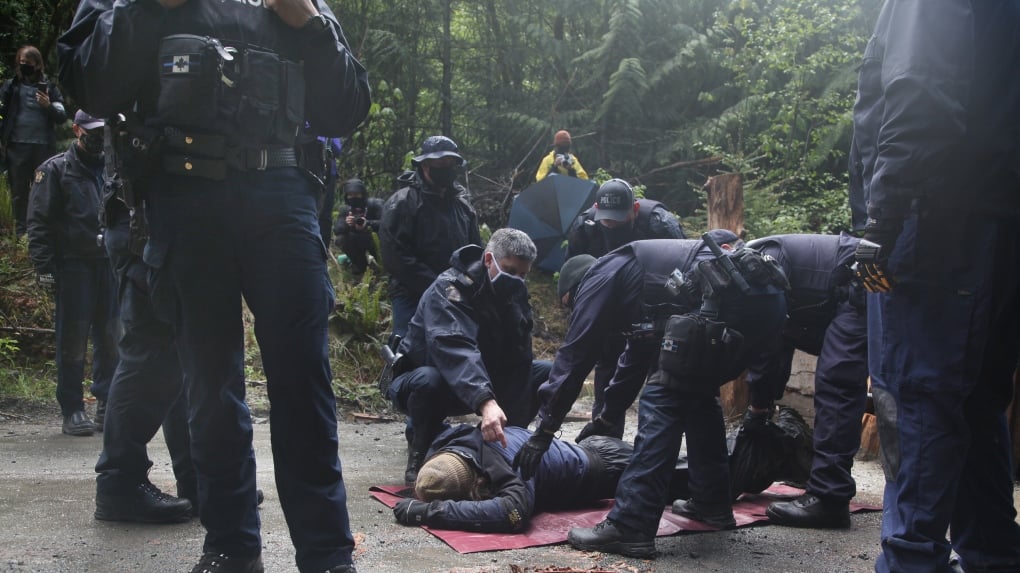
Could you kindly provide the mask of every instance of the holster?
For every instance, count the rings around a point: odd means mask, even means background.
[[[671,316],[666,324],[659,359],[659,368],[690,389],[714,389],[732,378],[733,362],[743,350],[744,336],[724,323],[693,314]]]

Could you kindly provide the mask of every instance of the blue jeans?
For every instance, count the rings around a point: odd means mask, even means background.
[[[109,262],[107,258],[85,259],[67,259],[58,262],[56,281],[56,356],[57,378],[56,397],[64,417],[84,409],[83,396],[84,365],[88,339],[92,338],[93,348],[91,393],[99,399],[105,401],[118,360],[116,345],[118,327],[115,285]]]
[[[118,345],[120,360],[110,385],[103,440],[103,449],[97,464],[97,491],[118,494],[145,481],[152,463],[147,454],[147,445],[161,425],[177,481],[177,495],[192,498],[197,495],[196,477],[190,452],[190,436],[187,423],[187,402],[177,350],[171,326],[155,315],[148,289],[148,266],[129,250],[126,213],[108,213],[110,225],[105,232],[105,243],[117,278],[120,315],[123,330]]]
[[[174,327],[188,391],[192,454],[197,472],[201,520],[207,531],[204,550],[251,558],[261,552],[260,522],[256,504],[255,458],[252,446],[252,420],[245,401],[243,299],[256,319],[254,329],[267,379],[276,485],[294,544],[299,571],[319,571],[351,562],[353,542],[346,505],[346,493],[339,456],[335,398],[331,386],[327,324],[335,297],[326,271],[326,253],[319,232],[317,205],[318,184],[294,167],[230,173],[225,181],[166,176],[151,181],[149,220],[152,232],[144,258],[154,269],[150,284],[158,310]]]
[[[898,449],[898,460],[893,458],[885,490],[882,529],[882,553],[876,561],[876,572],[949,572],[950,548],[955,549],[966,572],[1020,571],[1020,526],[1015,521],[1010,444],[1004,413],[1012,395],[1012,377],[1020,351],[1020,268],[1020,234],[1014,222],[919,208],[909,217],[891,255],[890,269],[897,282],[891,293],[869,297],[869,361],[876,393],[887,393],[895,403],[891,412],[878,411],[893,431],[882,435],[883,448]]]

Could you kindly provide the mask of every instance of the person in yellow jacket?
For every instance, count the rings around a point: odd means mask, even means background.
[[[559,130],[554,137],[554,149],[543,158],[536,175],[536,181],[541,181],[551,173],[576,177],[587,180],[589,178],[587,173],[581,165],[576,156],[571,153],[571,138],[570,133],[564,130]]]

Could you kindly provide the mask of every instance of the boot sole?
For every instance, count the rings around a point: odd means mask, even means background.
[[[576,549],[587,551],[593,551],[617,554],[625,556],[646,559],[653,559],[656,555],[656,550],[653,542],[649,543],[644,542],[630,543],[616,541],[607,543],[589,543],[577,541],[568,538],[568,543]]]
[[[765,513],[769,520],[774,524],[783,526],[800,528],[817,529],[847,529],[851,528],[851,521],[848,514],[845,519],[833,520],[818,520],[813,518],[797,519],[774,512],[771,508],[767,508]]]

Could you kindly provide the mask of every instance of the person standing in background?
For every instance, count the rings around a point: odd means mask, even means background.
[[[60,91],[45,73],[45,67],[42,55],[35,46],[25,45],[17,51],[15,78],[5,81],[0,89],[0,158],[5,158],[10,186],[12,212],[14,216],[17,236],[25,233],[28,198],[33,176],[37,167],[56,153],[56,139],[55,128],[68,119]]]

